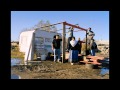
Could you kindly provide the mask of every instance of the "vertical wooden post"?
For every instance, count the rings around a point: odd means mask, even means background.
[[[32,41],[31,46],[30,59],[28,60],[33,60],[34,58],[34,45],[35,33],[33,31]]]
[[[87,30],[86,32],[86,57],[87,55]]]
[[[65,36],[66,33],[64,32],[66,32],[65,27],[65,23],[63,21],[63,31],[62,35],[63,33],[62,38],[62,64],[64,62],[65,58],[65,45],[64,45],[66,40],[65,39],[66,34]]]
[[[31,60],[35,59],[34,58],[34,45],[35,33],[32,34],[30,45],[29,48],[27,55],[27,66],[28,64],[28,59]]]

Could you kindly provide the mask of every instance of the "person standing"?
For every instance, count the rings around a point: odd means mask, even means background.
[[[87,35],[87,42],[86,40],[86,36],[83,41],[84,43],[83,42],[82,47],[85,47],[83,51],[85,53],[86,51],[86,55],[92,54],[89,52],[91,52],[90,45],[91,45],[91,41],[95,35],[95,33],[90,29],[92,28],[88,28]],[[87,44],[87,51],[86,48],[86,42]]]
[[[76,63],[78,60],[78,50],[79,46],[78,41],[75,40],[75,37],[72,37],[72,40],[70,41],[69,48],[69,55],[70,53],[69,58],[71,64],[74,63]]]
[[[78,38],[79,50],[78,49],[79,53],[80,54],[81,54],[82,42],[80,39],[81,38]]]
[[[68,48],[69,49],[70,40],[71,42],[73,35],[73,30],[75,30],[71,27],[70,27],[68,32],[69,32],[68,36],[69,34],[68,38],[67,43],[67,50],[65,51],[69,52]]]
[[[94,39],[91,40],[91,46],[90,44],[91,49],[90,47],[90,52],[92,56],[95,56],[95,51],[97,48],[97,44],[96,44]]]
[[[94,38],[95,34],[91,29],[89,26],[87,33],[88,36],[93,36]]]
[[[59,38],[59,35],[56,35],[56,38],[53,40],[52,45],[52,49],[54,52],[54,62],[58,61],[59,63],[61,58],[60,51],[60,47],[61,43],[59,43],[63,40]],[[58,60],[57,58],[58,55]]]

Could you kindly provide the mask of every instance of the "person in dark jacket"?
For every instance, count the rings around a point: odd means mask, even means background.
[[[72,40],[70,41],[69,48],[69,60],[71,64],[74,63],[76,63],[78,60],[78,52],[79,46],[78,41],[75,40],[75,37],[72,37]]]
[[[86,49],[82,51],[87,53],[86,54],[86,55],[90,55],[91,53],[90,54],[90,49],[91,41],[95,35],[95,33],[90,29],[92,28],[88,28],[87,35],[87,42],[86,41],[86,36],[83,40],[84,44],[87,43],[87,49],[86,51]],[[86,45],[85,44],[85,46],[86,46]]]
[[[90,52],[92,56],[95,56],[95,50],[97,49],[97,45],[94,39],[91,40],[91,46],[90,44],[91,49],[90,47]]]
[[[81,54],[82,42],[80,39],[81,38],[78,38],[79,50],[78,49],[79,53],[80,54]]]
[[[54,52],[54,62],[58,61],[59,63],[61,58],[60,51],[60,42],[63,40],[59,38],[59,35],[56,35],[56,38],[53,39],[52,45],[52,49]],[[57,57],[58,55],[58,59],[57,61]]]

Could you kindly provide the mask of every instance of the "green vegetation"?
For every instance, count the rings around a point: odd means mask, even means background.
[[[21,52],[19,52],[19,47],[17,46],[11,46],[11,58],[17,58],[22,60],[22,64],[24,61],[24,56],[25,54]],[[37,57],[35,53],[34,55],[34,59],[38,58]]]
[[[20,52],[19,51],[19,47],[17,46],[11,46],[11,58],[18,58],[23,59],[24,57],[24,53]]]

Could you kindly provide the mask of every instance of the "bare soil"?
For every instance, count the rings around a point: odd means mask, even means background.
[[[15,66],[11,67],[11,74],[16,74],[20,76],[22,80],[23,79],[109,79],[109,74],[107,74],[103,76],[100,75],[100,68],[94,69],[90,69],[86,68],[84,64],[71,65],[71,64],[67,62],[68,63],[56,63],[52,61],[48,60],[44,61],[38,63],[35,63],[35,65],[21,66],[23,65],[19,66]],[[101,56],[103,56],[102,54]]]

